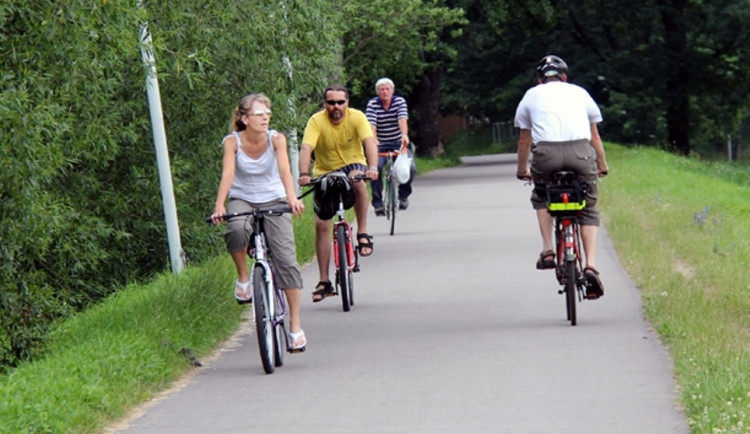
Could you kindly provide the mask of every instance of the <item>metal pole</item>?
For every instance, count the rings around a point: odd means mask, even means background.
[[[296,194],[300,196],[300,187],[297,181],[299,177],[299,149],[297,141],[297,131],[294,127],[289,130],[287,143],[291,169]],[[293,124],[296,120],[295,102],[291,92],[294,89],[293,84],[293,66],[288,54],[284,54],[282,61],[289,80],[289,85],[290,95],[287,101],[288,109],[290,114],[289,119]],[[283,39],[287,37],[288,29],[286,25],[287,21],[287,3],[283,0],[279,3],[282,9],[284,26],[281,31]]]
[[[184,251],[181,246],[178,222],[166,139],[161,102],[154,57],[153,58],[151,37],[146,23],[142,23],[140,28],[141,48],[142,59],[148,70],[147,83],[147,91],[156,157],[159,174],[169,248],[171,266],[174,273],[178,273],[182,271],[185,265]],[[138,7],[143,7],[142,0],[137,0]]]
[[[291,170],[296,194],[299,196],[301,187],[298,185],[297,181],[299,177],[299,152],[297,140],[297,132],[296,128],[291,128],[288,134],[287,141]],[[290,84],[290,89],[292,89],[293,68],[291,61],[287,55],[284,55],[283,60]],[[294,104],[294,99],[290,96],[287,101],[290,121],[294,123],[296,116],[296,112]]]

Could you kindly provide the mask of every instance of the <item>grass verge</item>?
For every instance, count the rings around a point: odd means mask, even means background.
[[[611,173],[601,184],[601,206],[606,226],[622,262],[642,292],[643,303],[648,319],[662,337],[673,357],[676,377],[681,389],[681,400],[695,433],[750,433],[750,290],[750,228],[747,217],[750,210],[750,177],[747,169],[720,163],[708,163],[672,155],[650,148],[628,148],[607,144],[607,155],[612,168]]]

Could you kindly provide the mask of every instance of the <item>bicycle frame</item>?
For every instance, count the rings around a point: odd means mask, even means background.
[[[395,231],[395,217],[398,207],[398,191],[397,193],[398,184],[393,166],[394,158],[401,153],[398,151],[388,151],[386,152],[378,153],[378,157],[386,157],[386,161],[383,167],[385,174],[383,181],[383,189],[381,195],[383,203],[383,208],[387,219],[390,220],[390,235],[393,236]]]
[[[582,251],[580,235],[580,227],[575,217],[556,217],[555,222],[555,231],[557,242],[557,248],[556,257],[558,258],[556,270],[558,281],[563,286],[566,281],[563,271],[564,262],[576,262],[579,270],[582,270]]]
[[[344,243],[347,251],[348,261],[347,266],[350,271],[356,271],[358,257],[353,245],[353,235],[351,226],[346,219],[342,203],[340,203],[340,209],[337,213],[337,219],[333,225],[332,239],[334,252],[338,251],[340,241],[338,239],[336,235],[338,227],[343,227],[345,231],[345,238]],[[334,255],[334,265],[338,268],[340,264],[338,255]]]
[[[253,281],[253,276],[256,272],[256,267],[262,267],[264,271],[264,275],[268,290],[269,301],[271,298],[272,292],[280,303],[281,311],[276,313],[274,303],[269,303],[271,311],[269,313],[273,327],[283,324],[286,317],[287,311],[286,299],[281,289],[276,286],[275,279],[275,275],[268,252],[265,239],[265,234],[263,226],[264,217],[258,217],[254,219],[253,228],[253,242],[254,248],[248,250],[248,256],[255,261],[250,273],[250,280]],[[253,321],[255,319],[253,311]]]

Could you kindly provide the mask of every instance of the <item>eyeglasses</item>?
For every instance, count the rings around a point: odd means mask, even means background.
[[[345,104],[346,104],[347,100],[326,100],[325,103],[331,106],[339,105],[342,106]]]
[[[266,115],[270,116],[272,113],[273,112],[269,109],[265,109],[261,110],[257,110],[253,112],[245,113],[248,115],[252,116],[261,117]]]

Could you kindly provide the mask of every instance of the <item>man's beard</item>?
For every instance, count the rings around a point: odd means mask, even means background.
[[[343,110],[333,109],[330,111],[329,112],[329,117],[333,120],[338,120],[342,118],[343,116]]]

